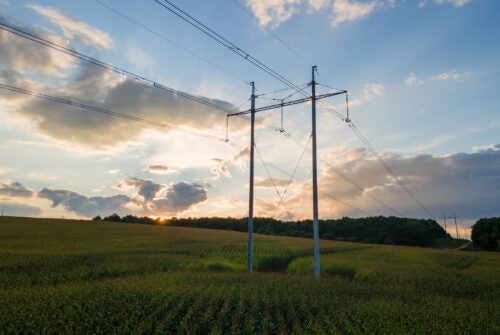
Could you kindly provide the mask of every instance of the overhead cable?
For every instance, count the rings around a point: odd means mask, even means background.
[[[228,71],[224,68],[209,60],[205,58],[193,51],[184,47],[183,46],[168,38],[164,35],[159,33],[127,15],[120,11],[114,8],[100,0],[93,0],[118,15],[127,20],[147,31],[170,44],[171,44],[185,52],[214,67],[220,71],[246,84],[250,84],[249,83],[235,74]]]
[[[145,84],[173,94],[217,110],[227,113],[231,113],[231,110],[211,102],[206,99],[183,92],[166,86],[144,77],[123,69],[101,61],[68,48],[62,46],[34,34],[29,33],[4,23],[0,22],[0,29],[7,31],[11,33],[28,39],[32,41],[62,52],[66,54],[91,63],[95,65],[122,75]]]
[[[46,94],[40,93],[17,87],[0,83],[0,88],[11,91],[43,99],[84,109],[128,120],[163,128],[169,128],[178,131],[207,138],[218,140],[225,140],[218,136],[202,132],[180,127],[170,123],[156,121],[134,116],[109,110],[94,106],[92,106],[77,102],[63,98],[51,96]]]

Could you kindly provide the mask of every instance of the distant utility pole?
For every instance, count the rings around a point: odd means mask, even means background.
[[[317,279],[320,275],[319,248],[319,239],[318,206],[318,196],[317,173],[317,163],[316,130],[316,111],[315,72],[318,68],[314,65],[312,68],[312,80],[311,84],[312,90],[311,100],[312,110],[312,161],[313,195],[313,227],[314,249],[314,274]]]
[[[457,223],[456,218],[455,212],[454,214],[454,220],[456,229],[456,233],[457,239],[459,239],[459,235]]]
[[[447,234],[447,227],[446,218],[445,214],[443,214],[444,224],[445,231]]]
[[[254,139],[255,123],[255,91],[254,82],[251,82],[252,93],[251,96],[251,130],[250,153],[250,173],[249,196],[249,207],[248,230],[248,262],[247,267],[250,274],[253,270],[253,216],[254,194],[254,151],[255,143]]]
[[[247,114],[251,114],[251,132],[250,155],[250,176],[249,199],[248,239],[248,271],[252,273],[253,267],[253,216],[254,194],[254,154],[255,140],[254,135],[255,125],[255,114],[262,111],[269,110],[311,101],[312,105],[312,130],[313,172],[313,226],[314,248],[314,274],[317,279],[320,275],[319,250],[318,194],[317,175],[317,160],[316,137],[316,101],[325,98],[342,94],[347,94],[346,90],[339,91],[320,95],[316,95],[315,88],[315,73],[318,67],[312,66],[312,95],[307,97],[287,102],[281,99],[281,103],[257,108],[255,106],[255,91],[254,82],[251,82],[252,93],[251,98],[251,107],[249,110],[228,114],[228,118],[232,116],[237,116]],[[226,141],[228,136],[226,128]],[[228,120],[226,125],[228,128]]]

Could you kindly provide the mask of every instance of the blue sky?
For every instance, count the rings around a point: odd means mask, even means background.
[[[332,87],[349,90],[350,118],[398,176],[390,175],[350,127],[324,107],[318,110],[320,218],[375,215],[397,215],[439,218],[456,214],[466,226],[479,217],[500,216],[500,108],[497,96],[500,85],[500,2],[491,0],[371,0],[224,0],[216,1],[171,1],[176,5],[298,86],[311,82],[311,65],[318,65],[318,92],[330,92]],[[89,217],[114,213],[159,216],[247,216],[249,121],[231,117],[228,143],[220,140],[226,137],[226,118],[224,113],[165,92],[27,40],[3,29],[0,33],[0,83],[178,127],[184,131],[160,128],[0,89],[0,206],[6,215]],[[0,1],[0,22],[172,88],[236,110],[249,109],[250,81],[254,81],[259,95],[257,106],[269,105],[294,93],[290,90],[264,95],[287,87],[169,12],[155,1],[4,1]],[[275,130],[281,125],[280,110],[259,113],[256,135],[256,215],[303,219],[311,217],[311,157],[309,149],[310,105],[304,104],[284,109],[284,127],[289,137]],[[324,101],[339,113],[346,115],[344,95]],[[208,133],[215,137],[198,136],[192,132]]]

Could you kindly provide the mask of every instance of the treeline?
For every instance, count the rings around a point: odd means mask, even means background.
[[[473,240],[474,247],[489,251],[500,250],[500,217],[494,217],[490,218],[483,218],[477,221],[472,227],[471,239]]]
[[[319,220],[320,238],[345,241],[371,243],[416,246],[432,246],[436,240],[450,237],[439,224],[433,220],[377,216],[379,217],[355,218],[343,218],[335,220]],[[122,218],[114,214],[106,218],[95,217],[95,221],[106,221],[148,224],[164,224],[176,226],[211,229],[229,230],[247,232],[248,219],[214,217],[208,218],[173,218],[163,222],[147,217],[140,218],[129,215]],[[312,238],[312,220],[298,221],[289,221],[285,222],[269,218],[254,218],[254,232],[259,234],[289,236]]]

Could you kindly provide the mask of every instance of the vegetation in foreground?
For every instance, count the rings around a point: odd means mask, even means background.
[[[242,233],[179,227],[87,222],[44,219],[26,219],[2,217],[0,223],[0,332],[4,334],[114,334],[157,334],[168,333],[191,334],[416,334],[500,334],[500,253],[470,252],[362,244],[321,240],[322,279],[316,281],[312,275],[312,245],[310,239],[255,235],[255,273],[246,273],[246,234]]]

